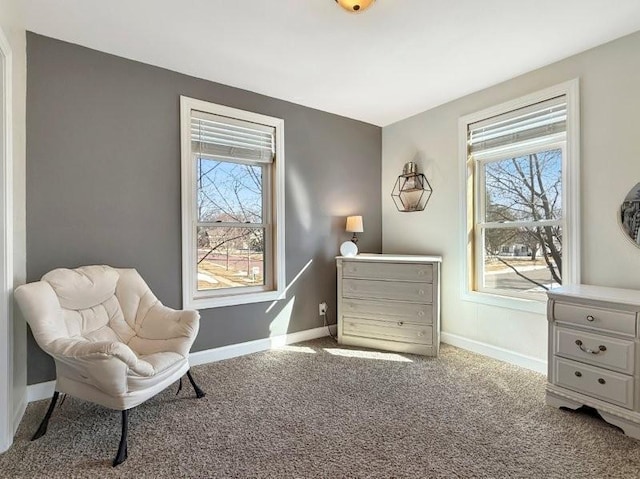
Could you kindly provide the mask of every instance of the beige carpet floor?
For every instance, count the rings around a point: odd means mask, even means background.
[[[30,404],[11,450],[0,456],[0,476],[16,478],[124,477],[271,478],[587,478],[640,478],[640,444],[593,415],[555,409],[544,404],[545,376],[445,345],[438,359],[344,348],[327,338],[193,368],[194,375],[208,396],[196,400],[188,381],[178,397],[174,386],[130,412],[129,459],[115,469],[110,465],[119,441],[120,413],[71,398],[54,411],[46,436],[34,442],[28,441],[48,407],[48,400]]]

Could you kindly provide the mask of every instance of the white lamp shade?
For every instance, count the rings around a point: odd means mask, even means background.
[[[362,216],[348,216],[346,222],[346,231],[348,232],[359,233],[363,232],[363,221]]]

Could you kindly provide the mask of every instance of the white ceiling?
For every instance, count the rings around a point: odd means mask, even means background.
[[[377,0],[371,9],[361,14],[347,14],[332,0],[25,0],[27,30],[175,71],[237,87],[383,126],[640,29],[640,0]]]

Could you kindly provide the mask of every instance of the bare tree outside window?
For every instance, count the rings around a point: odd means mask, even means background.
[[[197,160],[197,205],[198,223],[197,238],[198,290],[206,290],[264,285],[265,257],[265,227],[263,223],[263,209],[264,166],[241,162],[226,161],[200,156]]]
[[[483,284],[486,288],[513,290],[523,292],[541,292],[562,284],[562,148],[555,148],[482,163],[485,199],[483,226],[484,259]]]

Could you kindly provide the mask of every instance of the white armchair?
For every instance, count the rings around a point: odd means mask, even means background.
[[[56,269],[44,275],[40,281],[18,287],[15,291],[15,298],[31,328],[38,345],[55,360],[57,377],[55,391],[47,412],[32,441],[44,435],[59,394],[63,393],[113,409],[122,411],[122,432],[119,448],[113,463],[114,467],[127,459],[128,411],[158,393],[177,380],[182,384],[182,376],[186,373],[199,399],[205,395],[195,382],[189,370],[188,355],[199,329],[199,313],[195,311],[177,311],[164,306],[153,294],[135,269],[117,269],[106,266],[87,266],[75,269]]]

